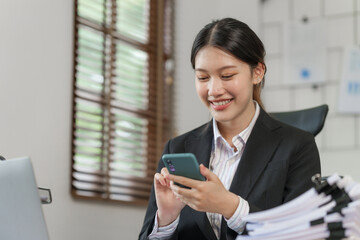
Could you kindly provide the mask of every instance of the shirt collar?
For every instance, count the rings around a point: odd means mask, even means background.
[[[246,143],[255,124],[258,117],[260,113],[260,108],[257,102],[255,101],[254,100],[255,106],[255,113],[252,119],[247,128],[232,138],[233,143],[236,138],[240,138],[244,143]],[[220,133],[217,126],[217,123],[213,117],[213,127],[214,139],[213,143],[216,150],[217,144],[217,140],[220,139],[224,142],[227,143],[223,138]]]

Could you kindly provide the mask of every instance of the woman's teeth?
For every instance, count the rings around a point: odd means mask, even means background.
[[[218,106],[224,105],[230,102],[232,100],[225,100],[227,101],[213,102],[212,103],[213,105]]]

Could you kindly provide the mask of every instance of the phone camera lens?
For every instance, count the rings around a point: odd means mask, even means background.
[[[168,165],[171,172],[175,172],[175,168],[174,165],[173,165],[171,160],[169,159],[166,160],[166,161]]]

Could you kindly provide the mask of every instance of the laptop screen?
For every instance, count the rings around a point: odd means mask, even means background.
[[[0,161],[0,239],[13,240],[48,240],[48,235],[36,182],[30,158],[26,157],[21,158]]]

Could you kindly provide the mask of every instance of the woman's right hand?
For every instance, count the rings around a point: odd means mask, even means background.
[[[185,204],[174,195],[170,187],[170,180],[168,180],[166,176],[169,174],[167,169],[164,167],[161,172],[154,175],[154,180],[155,194],[158,210],[158,221],[159,227],[166,226],[176,220],[179,215]]]

